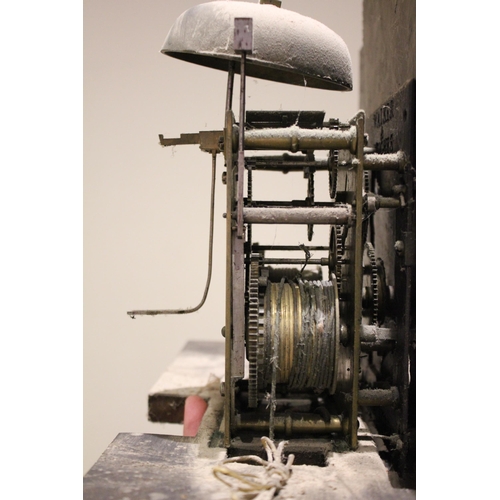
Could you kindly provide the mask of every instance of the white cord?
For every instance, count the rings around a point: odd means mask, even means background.
[[[213,471],[214,476],[232,489],[232,500],[269,500],[285,486],[292,472],[292,465],[295,457],[292,453],[288,457],[286,463],[283,463],[283,454],[284,448],[289,442],[283,441],[276,447],[272,440],[264,436],[261,441],[267,454],[267,461],[255,455],[251,455],[228,458],[222,461],[220,465],[216,466]],[[241,473],[226,466],[232,463],[244,463],[264,466],[263,474]]]

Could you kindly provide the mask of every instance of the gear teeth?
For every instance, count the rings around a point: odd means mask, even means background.
[[[344,253],[343,242],[343,238],[342,236],[343,230],[342,226],[335,226],[336,236],[336,259],[335,272],[337,280],[337,286],[339,294],[341,293],[342,281],[342,257]]]
[[[372,322],[374,325],[378,325],[379,294],[378,291],[378,269],[376,260],[375,251],[373,246],[369,241],[365,245],[370,262],[371,270],[371,283],[373,300],[372,315]]]
[[[263,361],[259,360],[259,352],[263,352],[259,347],[259,325],[260,321],[259,316],[259,254],[251,254],[249,287],[248,294],[248,345],[247,345],[249,365],[248,400],[248,406],[255,409],[257,402],[258,370],[260,365]]]
[[[329,188],[330,198],[335,201],[337,194],[338,174],[339,152],[338,150],[331,150],[330,153],[330,159],[329,182]],[[331,128],[336,130],[340,129],[338,123],[334,123]]]

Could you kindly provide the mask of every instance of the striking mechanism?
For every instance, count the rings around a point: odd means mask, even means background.
[[[329,29],[309,19],[271,5],[242,2],[211,2],[186,11],[171,31],[161,51],[168,55],[228,72],[224,130],[184,134],[177,138],[160,138],[160,145],[196,144],[214,156],[222,152],[225,161],[227,262],[226,269],[226,315],[225,322],[226,368],[222,391],[224,397],[223,442],[232,455],[248,451],[264,434],[287,438],[299,461],[303,443],[317,452],[342,441],[350,449],[358,447],[358,413],[364,408],[382,408],[389,423],[385,432],[397,434],[402,444],[397,451],[400,466],[404,469],[410,446],[408,426],[409,398],[408,364],[410,339],[414,337],[413,285],[411,279],[411,239],[414,214],[414,160],[408,148],[388,150],[377,144],[370,147],[365,114],[361,111],[347,123],[335,118],[326,120],[323,111],[246,111],[245,78],[249,76],[315,88],[344,91],[352,89],[349,52],[340,38]],[[306,182],[306,197],[302,200],[281,199],[278,185],[274,201],[255,200],[253,185],[266,172],[301,173]],[[254,241],[256,227],[267,225],[302,225],[308,244],[275,245],[264,241]],[[377,242],[394,237],[376,222],[384,210],[396,214],[392,232],[398,237],[398,249],[406,244],[406,251],[391,259],[390,273],[377,253]],[[298,37],[317,58],[304,58],[303,47],[286,47],[297,52],[292,66],[281,48],[272,43],[271,32],[284,39]],[[314,188],[322,171],[327,176],[329,200],[319,200]],[[239,120],[233,114],[234,74],[240,73]],[[313,244],[315,226],[327,226],[330,238],[321,244]],[[207,39],[195,40],[188,29],[195,20],[199,30],[211,34]],[[359,360],[370,359],[370,372]],[[291,33],[299,23],[304,33]],[[210,28],[217,18],[218,34]],[[331,61],[330,65],[314,65],[323,60]]]

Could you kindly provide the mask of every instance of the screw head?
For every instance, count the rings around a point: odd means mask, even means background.
[[[399,240],[395,242],[394,247],[394,248],[396,252],[399,256],[402,256],[404,252],[404,242],[400,240]]]

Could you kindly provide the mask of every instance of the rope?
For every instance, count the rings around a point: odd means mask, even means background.
[[[271,388],[270,405],[269,428],[269,438],[274,440],[274,416],[276,408],[276,394],[277,372],[280,368],[278,363],[279,361],[280,331],[279,325],[281,318],[281,305],[283,290],[285,282],[285,278],[282,278],[279,286],[275,322],[273,340],[273,352],[271,360],[272,368],[272,377]]]
[[[232,489],[232,500],[265,500],[270,499],[283,488],[284,488],[292,472],[292,465],[295,457],[291,453],[287,458],[286,463],[283,463],[283,455],[284,447],[289,443],[286,441],[281,441],[277,448],[272,440],[265,436],[260,438],[267,455],[267,461],[255,455],[251,455],[227,458],[213,469],[213,473],[216,478]],[[264,467],[260,474],[238,472],[226,465],[236,463],[255,465],[260,465]]]

